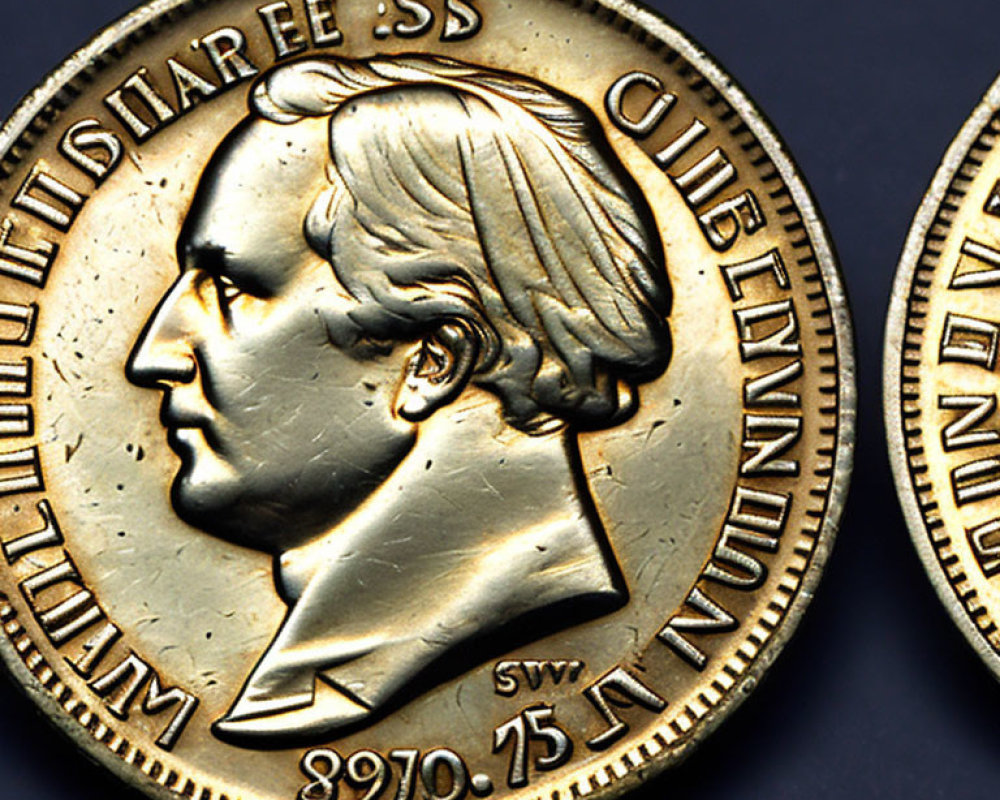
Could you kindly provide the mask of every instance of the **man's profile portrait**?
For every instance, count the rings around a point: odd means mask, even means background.
[[[149,318],[126,367],[131,382],[163,391],[162,422],[181,463],[170,493],[178,517],[207,533],[273,555],[276,587],[289,613],[215,732],[222,739],[250,747],[320,737],[370,722],[389,707],[454,674],[479,648],[526,643],[621,607],[628,592],[590,495],[576,442],[579,431],[610,428],[629,418],[639,402],[638,386],[662,375],[670,359],[669,291],[661,243],[649,207],[608,144],[595,116],[581,104],[531,79],[427,56],[358,60],[314,59],[278,67],[260,79],[251,97],[251,114],[222,142],[202,176],[178,242],[180,275]]]

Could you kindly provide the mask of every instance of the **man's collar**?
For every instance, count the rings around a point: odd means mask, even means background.
[[[394,548],[382,540],[377,543],[378,559],[358,548],[321,563],[296,598],[274,641],[253,671],[230,712],[214,728],[223,740],[257,742],[276,737],[298,738],[332,733],[357,723],[380,710],[428,666],[459,645],[507,623],[569,600],[602,600],[605,612],[609,605],[625,600],[614,573],[592,531],[578,520],[562,518],[515,534],[481,537],[475,547],[445,548],[432,559],[418,541],[399,540]]]

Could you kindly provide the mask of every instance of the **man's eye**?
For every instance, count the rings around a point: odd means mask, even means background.
[[[224,304],[228,306],[231,302],[244,293],[231,279],[223,275],[215,275],[214,278],[218,293]]]

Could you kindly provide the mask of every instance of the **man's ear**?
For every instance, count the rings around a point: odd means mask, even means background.
[[[467,385],[475,371],[479,350],[477,335],[467,326],[457,322],[444,325],[421,342],[407,363],[404,376],[397,395],[396,408],[400,416],[411,422],[418,422],[428,418],[438,409],[451,403]]]

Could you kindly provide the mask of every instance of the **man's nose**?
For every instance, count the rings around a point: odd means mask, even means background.
[[[185,272],[178,279],[157,306],[135,344],[126,367],[126,375],[131,382],[142,387],[156,388],[175,383],[188,383],[194,380],[197,370],[197,365],[192,344],[193,329],[191,312],[193,304],[198,303],[194,272]]]

